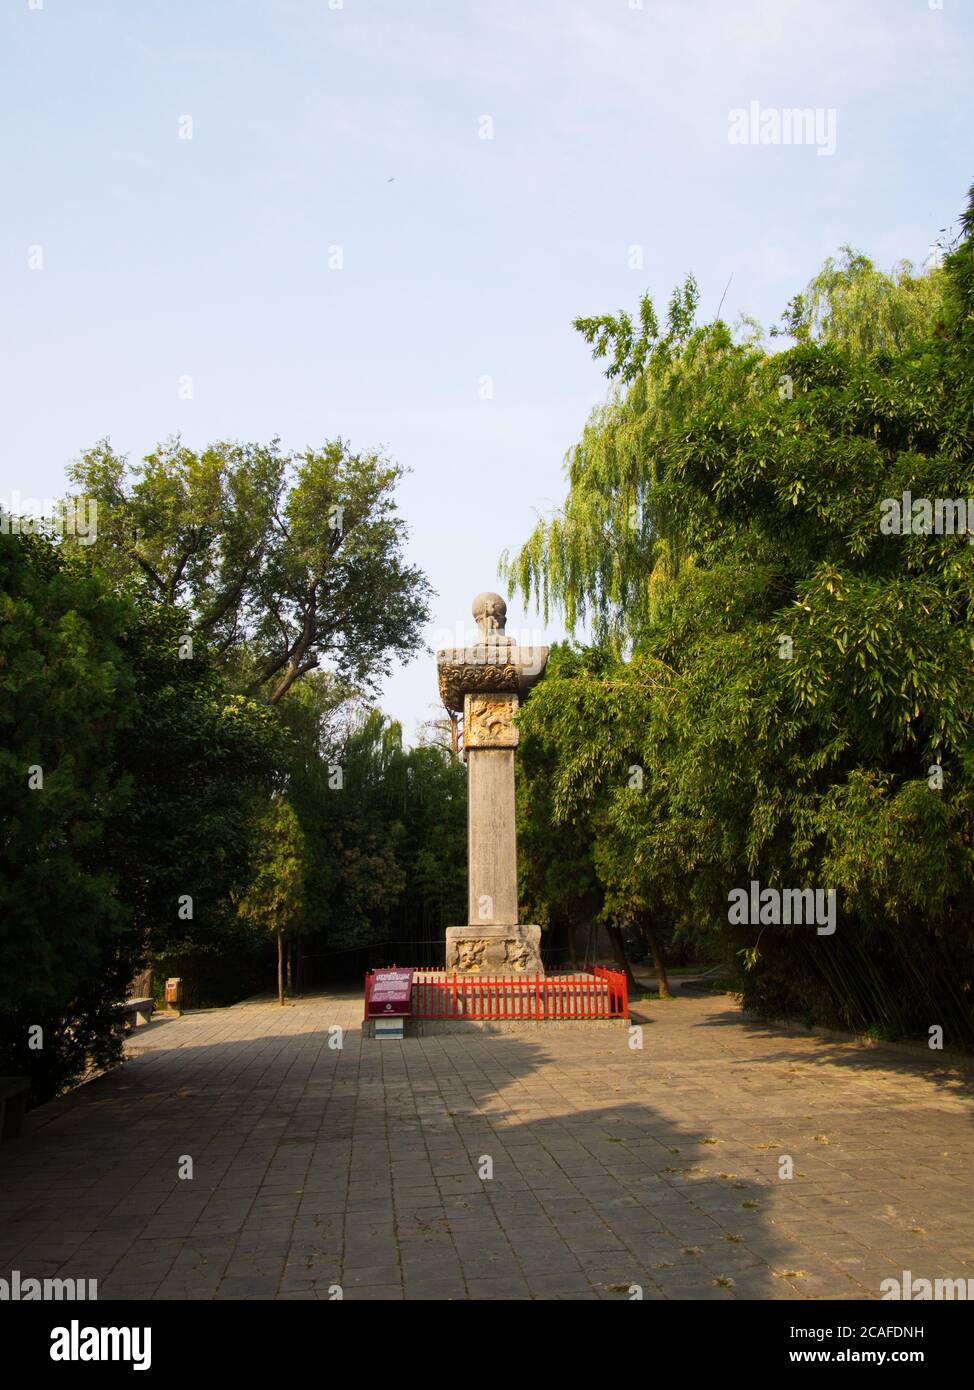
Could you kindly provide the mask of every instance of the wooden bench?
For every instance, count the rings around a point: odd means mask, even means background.
[[[149,997],[128,1000],[116,1005],[116,1012],[122,1025],[128,1032],[130,1028],[150,1022],[154,1006],[154,998]]]
[[[28,1077],[0,1077],[0,1138],[5,1139],[18,1137],[22,1134],[26,1110],[26,1104],[30,1083]]]

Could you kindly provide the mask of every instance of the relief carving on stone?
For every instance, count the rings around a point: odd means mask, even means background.
[[[470,940],[457,943],[456,954],[453,960],[447,962],[448,966],[452,966],[462,972],[475,972],[482,969],[488,942]]]
[[[465,699],[464,714],[464,748],[515,748],[518,743],[518,732],[513,723],[513,717],[518,708],[518,697],[500,694],[482,695],[468,694]]]
[[[438,679],[441,698],[449,710],[460,711],[464,708],[464,694],[470,691],[506,691],[517,692],[519,687],[519,670],[515,663],[491,664],[475,664],[467,662],[456,662],[442,661],[438,666]]]
[[[531,953],[524,941],[508,939],[505,943],[506,964],[516,971],[522,971],[526,970],[531,959]]]
[[[485,969],[512,971],[516,973],[527,970],[533,958],[528,944],[516,938],[509,937],[501,940],[467,939],[454,942],[447,953],[446,968],[455,970],[459,973],[479,973]]]

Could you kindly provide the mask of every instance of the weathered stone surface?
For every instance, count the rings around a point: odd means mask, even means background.
[[[472,606],[472,612],[480,630],[484,635],[503,634],[505,630],[507,605],[501,596],[493,592],[482,592],[475,597]]]
[[[468,749],[468,925],[516,925],[518,921],[516,831],[514,805],[514,748],[476,748]]]
[[[490,642],[463,649],[445,649],[437,653],[438,680],[440,696],[447,708],[457,712],[463,711],[465,693],[512,693],[524,698],[538,679],[546,663],[549,649],[545,647],[519,647],[508,639],[506,647]]]
[[[492,694],[483,696],[467,694],[464,701],[464,744],[467,751],[473,748],[515,748],[518,742],[518,733],[513,721],[519,703],[516,696]]]
[[[482,639],[467,648],[444,649],[437,652],[438,681],[441,698],[448,709],[459,713],[464,707],[464,695],[468,693],[512,693],[524,698],[544,670],[549,651],[546,646],[522,647],[505,635],[506,604],[502,597],[493,593],[482,593],[473,601],[472,609]]]
[[[464,927],[451,927],[446,930],[446,969],[460,974],[509,975],[544,973],[540,952],[541,928],[535,925],[471,925]]]

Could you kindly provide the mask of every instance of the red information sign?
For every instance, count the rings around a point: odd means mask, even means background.
[[[374,972],[369,994],[368,1009],[368,1017],[389,1016],[408,1016],[411,1012],[412,985],[414,972],[410,969],[382,969]]]

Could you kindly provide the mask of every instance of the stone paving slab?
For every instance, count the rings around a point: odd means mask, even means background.
[[[33,1113],[30,1136],[0,1144],[0,1276],[97,1278],[101,1299],[628,1299],[635,1285],[646,1299],[876,1299],[888,1277],[974,1279],[972,1074],[941,1062],[812,1038],[748,1021],[727,995],[651,1003],[637,1050],[624,1030],[419,1037],[400,1042],[363,1039],[359,995],[308,997],[285,1007],[263,1000],[153,1022],[131,1035],[126,1066]],[[793,1178],[778,1176],[785,1157],[793,1159]]]

